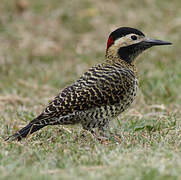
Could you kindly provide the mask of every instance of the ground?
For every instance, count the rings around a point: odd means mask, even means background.
[[[126,180],[135,179],[140,180],[181,179],[181,75],[181,21],[180,0],[171,1],[167,0],[143,0],[137,1],[127,0],[123,1],[115,0],[108,1],[100,0],[78,0],[74,1],[58,0],[51,1],[45,0],[2,0],[0,7],[0,175],[0,179],[95,179],[121,179]],[[112,142],[108,144],[102,144],[94,139],[90,134],[82,130],[80,126],[62,126],[46,127],[20,143],[14,142],[4,142],[4,138],[21,128],[40,113],[45,106],[61,89],[70,84],[91,66],[104,60],[105,49],[107,37],[111,31],[120,26],[128,26],[138,28],[150,37],[173,42],[172,46],[155,47],[146,51],[136,60],[139,71],[140,89],[136,100],[129,110],[125,112],[112,122],[111,131],[119,133],[121,137],[119,144]]]

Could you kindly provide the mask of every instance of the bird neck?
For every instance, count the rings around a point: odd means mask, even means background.
[[[106,58],[106,63],[110,64],[114,66],[114,65],[119,66],[121,67],[119,68],[124,68],[129,69],[134,73],[137,78],[138,76],[137,69],[135,64],[134,61],[130,63],[129,63],[126,61],[120,58],[118,55],[109,53],[108,51],[105,56]]]

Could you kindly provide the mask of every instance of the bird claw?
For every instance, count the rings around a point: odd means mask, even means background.
[[[120,144],[121,143],[121,139],[117,136],[112,136],[108,138],[109,137],[98,136],[96,139],[103,144],[117,143]]]
[[[97,135],[93,130],[91,133],[95,139],[96,138],[101,144],[110,144],[112,142],[121,144],[119,143],[121,143],[121,139],[118,135],[114,135],[106,136],[107,135],[101,136]]]

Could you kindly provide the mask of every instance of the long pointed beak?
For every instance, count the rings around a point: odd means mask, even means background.
[[[160,40],[148,38],[147,37],[144,41],[143,39],[143,43],[146,45],[154,46],[165,45],[170,45],[173,43],[169,42]]]

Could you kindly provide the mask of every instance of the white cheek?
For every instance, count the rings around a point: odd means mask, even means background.
[[[138,43],[141,41],[140,39],[136,40],[133,41],[130,37],[125,37],[127,38],[122,37],[124,38],[119,39],[114,42],[114,45],[118,47],[123,47]]]
[[[116,45],[114,46],[121,46],[122,47],[127,46],[131,44],[131,40],[123,38],[116,40],[114,44]]]

